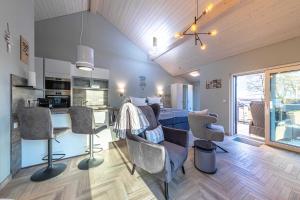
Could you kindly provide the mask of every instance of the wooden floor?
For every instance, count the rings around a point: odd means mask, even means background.
[[[216,174],[212,175],[203,174],[195,169],[193,165],[193,152],[192,148],[185,165],[186,171],[186,176],[179,171],[177,177],[171,182],[169,191],[171,199],[206,199],[211,200],[216,199],[220,200],[225,199],[269,199],[271,200],[300,199],[300,155],[272,148],[264,145],[260,147],[256,147],[234,141],[228,136],[222,146],[226,148],[231,153],[217,153],[217,160],[218,170]],[[61,175],[53,179],[39,183],[34,183],[29,181],[30,175],[40,167],[35,167],[22,170],[0,193],[0,198],[25,199],[23,200],[40,199],[53,199],[57,200],[64,199],[68,200],[79,199],[107,199],[112,200],[163,199],[163,184],[150,175],[139,169],[133,176],[128,172],[131,165],[127,159],[125,143],[119,142],[111,144],[111,149],[99,154],[105,157],[105,162],[100,166],[89,171],[82,171],[78,170],[76,165],[83,157],[76,158],[63,161],[68,165],[66,171]]]

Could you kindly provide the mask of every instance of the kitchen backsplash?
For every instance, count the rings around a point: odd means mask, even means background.
[[[82,89],[75,89],[74,87],[73,92],[73,105],[76,106],[86,105],[89,106],[93,106],[108,105],[108,91],[106,90]]]

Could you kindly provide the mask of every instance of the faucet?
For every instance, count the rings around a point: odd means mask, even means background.
[[[81,106],[86,106],[86,105],[88,101],[84,100],[81,101]]]

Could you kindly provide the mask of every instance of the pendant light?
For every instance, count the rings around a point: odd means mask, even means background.
[[[182,32],[176,32],[175,34],[175,38],[177,39],[181,39],[185,37],[186,36],[193,36],[195,39],[195,45],[197,45],[199,41],[200,45],[200,49],[203,50],[207,49],[206,48],[206,44],[203,43],[200,37],[202,35],[206,35],[215,36],[217,35],[217,31],[215,30],[213,30],[209,32],[198,32],[198,24],[197,24],[200,19],[206,15],[207,15],[207,13],[211,11],[213,7],[213,4],[209,4],[205,10],[203,11],[202,12],[200,16],[199,17],[198,8],[198,0],[196,0],[196,15],[194,18],[194,22],[190,25]]]
[[[87,71],[91,71],[94,70],[94,50],[91,48],[87,46],[83,45],[78,45],[77,48],[77,58],[76,67],[81,70]]]
[[[90,71],[94,70],[94,49],[88,46],[84,45],[82,45],[83,26],[83,11],[81,14],[81,28],[80,39],[80,43],[77,47],[77,55],[76,68],[86,71]]]

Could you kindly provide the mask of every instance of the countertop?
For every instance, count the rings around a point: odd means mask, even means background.
[[[65,114],[69,113],[69,109],[67,108],[52,108],[51,111],[52,114]],[[116,108],[108,107],[102,107],[92,106],[88,106],[86,107],[90,107],[95,111],[106,111],[111,110]]]
[[[50,109],[52,114],[65,114],[69,113],[69,109],[67,108],[53,108],[51,109]]]

